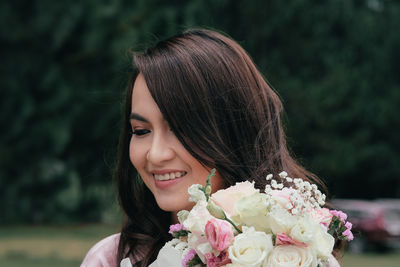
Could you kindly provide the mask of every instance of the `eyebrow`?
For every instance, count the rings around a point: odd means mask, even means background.
[[[148,122],[148,120],[142,116],[136,113],[131,113],[130,116],[130,120],[136,120],[144,122]]]

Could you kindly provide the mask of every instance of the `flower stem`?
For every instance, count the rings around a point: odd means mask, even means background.
[[[242,233],[242,231],[237,227],[233,221],[232,221],[227,217],[223,218],[230,223],[238,233]]]

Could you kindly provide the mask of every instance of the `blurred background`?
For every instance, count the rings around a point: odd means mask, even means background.
[[[61,266],[78,266],[88,249],[98,240],[118,231],[122,216],[116,200],[115,183],[112,179],[122,111],[123,93],[130,75],[131,61],[130,51],[136,51],[190,27],[204,27],[223,31],[239,42],[250,54],[262,72],[281,97],[285,107],[285,122],[289,145],[300,162],[326,182],[334,204],[348,212],[356,231],[356,240],[344,257],[344,266],[396,266],[400,261],[398,250],[400,234],[400,114],[400,2],[393,0],[329,0],[323,1],[301,0],[213,0],[162,1],[158,0],[84,0],[78,1],[20,0],[0,2],[0,127],[0,266],[51,266],[55,263]]]

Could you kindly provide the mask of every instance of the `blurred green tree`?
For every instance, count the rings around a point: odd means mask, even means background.
[[[326,180],[334,196],[355,198],[400,197],[400,146],[398,137],[400,92],[399,87],[400,38],[397,28],[400,22],[400,3],[387,0],[336,0],[318,1],[298,0],[286,1],[274,0],[264,1],[212,0],[166,1],[157,0],[113,1],[100,0],[72,1],[26,0],[0,3],[1,76],[0,85],[0,208],[2,212],[0,223],[23,222],[41,222],[94,221],[101,220],[104,211],[116,202],[111,180],[111,170],[114,164],[121,117],[121,103],[129,75],[131,61],[129,50],[140,50],[157,40],[170,36],[188,27],[211,27],[228,33],[242,44],[283,99],[286,110],[286,122],[289,142],[294,152],[306,166]]]

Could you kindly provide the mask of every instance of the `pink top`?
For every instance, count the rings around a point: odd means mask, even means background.
[[[82,262],[81,267],[118,267],[120,263],[117,263],[117,259],[118,245],[120,237],[119,233],[110,236],[100,241],[91,248]]]
[[[118,233],[105,238],[97,243],[89,250],[80,266],[81,267],[119,267],[120,263],[117,260],[118,247],[120,238],[120,233]],[[135,263],[144,257],[144,252],[139,250],[135,252],[135,257],[130,257],[131,264]]]
[[[121,265],[117,261],[118,244],[120,237],[120,233],[110,236],[100,241],[91,248],[84,259],[80,267],[118,267]],[[340,266],[336,259],[331,255],[329,263],[329,267],[340,267]],[[131,262],[133,265],[136,261],[131,258]]]

